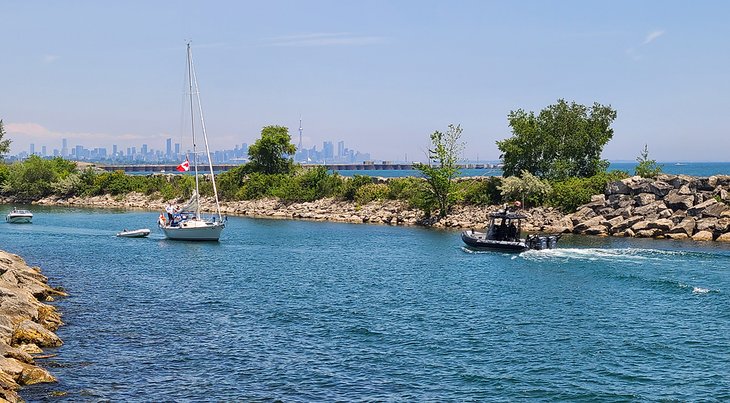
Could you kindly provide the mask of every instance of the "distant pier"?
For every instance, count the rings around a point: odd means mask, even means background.
[[[310,167],[324,166],[327,170],[338,171],[356,171],[379,170],[413,170],[415,169],[412,163],[397,163],[384,161],[380,163],[369,162],[354,164],[302,164],[305,168]],[[178,172],[176,169],[178,165],[174,164],[129,164],[125,165],[97,165],[98,168],[109,172],[118,171],[123,171],[126,173],[174,173]],[[459,168],[466,169],[492,169],[499,168],[497,164],[480,163],[478,164],[462,164]],[[223,172],[240,166],[242,164],[213,164],[214,172]],[[198,170],[207,171],[208,165],[201,165]]]

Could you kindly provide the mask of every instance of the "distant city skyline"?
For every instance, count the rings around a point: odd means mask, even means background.
[[[178,143],[174,143],[172,138],[165,139],[163,145],[159,147],[145,143],[134,145],[126,148],[116,144],[99,147],[92,147],[82,144],[76,144],[70,148],[68,139],[62,138],[59,148],[48,147],[44,143],[39,150],[34,143],[30,143],[27,149],[8,156],[7,161],[22,160],[31,155],[37,155],[43,157],[61,157],[72,160],[117,163],[168,163],[185,160],[192,151],[191,147],[187,148]],[[350,163],[367,161],[371,159],[370,154],[345,147],[345,140],[338,140],[336,152],[332,140],[322,142],[321,150],[316,145],[309,148],[301,148],[291,157],[298,162],[325,163]],[[211,150],[211,158],[214,163],[242,163],[248,161],[248,143],[236,144],[233,149]],[[199,147],[198,152],[202,151]]]
[[[494,142],[511,136],[507,115],[517,109],[537,112],[563,98],[583,105],[608,104],[618,111],[613,139],[605,147],[603,157],[610,160],[633,160],[647,143],[652,158],[667,161],[728,161],[724,145],[730,137],[730,41],[730,1],[708,0],[691,3],[673,0],[593,2],[524,0],[520,2],[473,0],[450,2],[424,0],[348,2],[327,0],[212,1],[146,2],[135,0],[113,3],[79,0],[71,3],[43,0],[3,4],[3,29],[10,34],[0,36],[3,55],[0,71],[3,83],[0,111],[13,153],[62,141],[90,146],[158,144],[171,137],[178,142],[186,39],[191,39],[211,147],[220,150],[255,141],[264,125],[289,126],[294,145],[299,143],[299,117],[304,117],[303,149],[318,146],[329,137],[343,139],[351,149],[366,150],[376,159],[425,161],[431,133],[461,123],[467,150],[464,159],[498,160],[500,153]],[[193,24],[176,9],[195,15]]]

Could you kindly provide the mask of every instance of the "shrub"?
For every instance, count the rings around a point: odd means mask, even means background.
[[[359,188],[366,185],[373,183],[372,177],[364,175],[355,175],[348,179],[344,179],[343,182],[341,196],[344,200],[352,201],[355,200],[355,195]]]
[[[272,192],[282,181],[284,176],[279,174],[272,174],[252,173],[245,179],[243,184],[236,194],[236,198],[240,200],[253,200],[272,196]]]
[[[546,180],[542,180],[531,174],[527,171],[522,171],[522,177],[517,177],[513,176],[502,179],[499,188],[501,192],[502,200],[520,200],[525,207],[541,205],[551,191],[551,186]]]
[[[389,189],[387,185],[383,184],[376,184],[372,183],[361,186],[357,190],[355,196],[355,202],[360,205],[363,205],[375,200],[384,200],[388,197]]]
[[[636,160],[638,164],[635,169],[635,174],[644,178],[653,178],[662,172],[662,166],[657,164],[655,160],[649,158],[648,147],[646,144],[644,148],[640,153]]]
[[[579,206],[589,202],[592,195],[604,193],[607,184],[628,177],[628,173],[621,171],[612,171],[610,172],[603,172],[588,178],[571,178],[561,181],[554,182],[552,185],[552,191],[548,199],[548,204],[557,208],[566,213],[575,211]]]
[[[35,200],[50,195],[52,192],[51,184],[58,178],[58,173],[52,160],[44,160],[34,154],[24,161],[15,163],[10,166],[2,189],[4,193],[14,195],[27,200]]]
[[[488,178],[470,180],[459,182],[457,186],[459,201],[468,204],[482,206],[500,204],[502,199],[500,188],[502,181],[500,177],[486,177]]]

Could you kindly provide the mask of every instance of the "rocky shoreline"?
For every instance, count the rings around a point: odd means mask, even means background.
[[[326,198],[310,202],[292,203],[285,203],[277,199],[267,199],[221,202],[221,212],[226,215],[259,218],[286,219],[302,219],[306,220],[393,225],[422,225],[438,228],[466,229],[471,228],[480,229],[485,227],[488,213],[497,210],[502,206],[481,206],[459,205],[455,206],[449,216],[440,220],[426,220],[420,210],[410,208],[405,202],[393,200],[375,201],[363,205],[331,198]],[[68,198],[50,197],[33,202],[39,205],[120,209],[133,209],[164,212],[166,201],[138,193],[131,193],[120,197],[109,195],[89,197],[74,197]],[[548,207],[538,207],[524,211],[528,218],[523,225],[523,230],[532,233],[558,227],[565,216],[556,209]],[[205,206],[215,205],[211,197],[200,203]],[[0,203],[8,204],[13,201],[0,199]],[[182,204],[185,200],[177,200]]]
[[[63,324],[60,313],[54,307],[43,302],[52,302],[57,297],[67,295],[61,290],[48,286],[48,279],[40,273],[40,268],[28,266],[22,257],[0,250],[0,352],[0,401],[18,402],[23,401],[17,393],[21,386],[47,382],[56,382],[56,378],[47,371],[36,364],[35,360],[43,357],[42,347],[57,347],[63,344],[61,340],[54,332]]]
[[[523,211],[528,217],[523,226],[524,232],[558,232],[590,235],[684,239],[707,241],[730,241],[730,176],[695,177],[684,175],[660,175],[655,179],[633,177],[608,184],[604,194],[594,195],[591,202],[579,207],[575,213],[565,215],[555,208],[539,207]],[[400,201],[388,200],[371,202],[365,205],[329,198],[309,202],[287,203],[272,199],[221,202],[222,214],[262,218],[295,219],[393,225],[423,225],[437,228],[484,229],[489,213],[497,210],[501,206],[482,206],[456,205],[447,218],[439,220],[424,218],[421,212]],[[33,203],[41,205],[125,209],[136,209],[164,211],[165,203],[162,199],[136,193],[120,196],[73,197],[69,198],[49,197]],[[210,197],[203,205],[214,205]],[[0,200],[9,204],[12,200]]]
[[[655,179],[649,179],[634,177],[608,184],[604,194],[593,196],[592,201],[582,206],[564,221],[562,231],[588,235],[637,237],[648,238],[690,239],[698,241],[713,241],[730,242],[730,176],[693,177],[684,175],[660,175]]]

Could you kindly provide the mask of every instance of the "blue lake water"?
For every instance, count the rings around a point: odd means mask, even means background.
[[[158,213],[34,207],[33,225],[0,224],[0,248],[22,255],[32,265],[40,265],[53,284],[64,286],[71,296],[56,302],[67,324],[57,332],[65,343],[52,359],[41,360],[60,380],[59,384],[30,386],[21,392],[29,401],[44,400],[52,390],[68,393],[51,401],[335,401],[512,401],[516,400],[647,401],[730,400],[730,244],[566,236],[557,250],[511,254],[464,250],[457,232],[413,228],[231,217],[220,243],[190,243],[166,241],[156,231],[147,239],[123,239],[112,236],[123,228],[153,227]]]
[[[662,162],[657,164],[662,167],[662,172],[669,174],[682,174],[696,176],[730,175],[730,162]],[[390,177],[422,176],[419,170],[354,170],[352,171],[338,171],[338,173],[344,176],[365,175],[369,176]],[[462,169],[459,176],[502,176],[502,170],[500,169]],[[607,170],[623,170],[633,175],[637,164],[634,162],[612,162]]]

